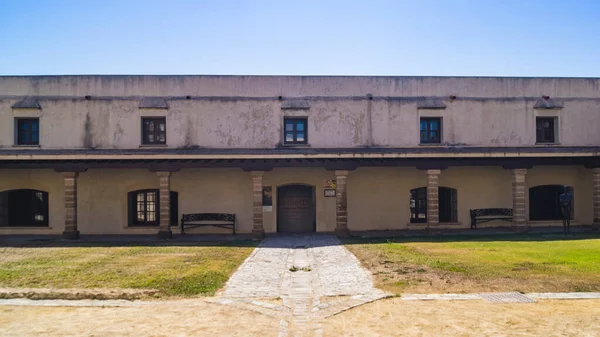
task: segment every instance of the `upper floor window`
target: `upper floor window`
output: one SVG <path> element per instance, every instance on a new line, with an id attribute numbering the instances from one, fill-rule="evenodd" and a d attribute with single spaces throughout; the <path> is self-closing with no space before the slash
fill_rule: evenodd
<path id="1" fill-rule="evenodd" d="M 536 117 L 536 143 L 556 143 L 555 126 L 555 117 Z"/>
<path id="2" fill-rule="evenodd" d="M 162 145 L 166 144 L 166 117 L 151 117 L 149 118 L 142 118 L 142 144 L 147 145 Z"/>
<path id="3" fill-rule="evenodd" d="M 49 226 L 48 211 L 48 193 L 43 191 L 28 189 L 20 189 L 18 190 L 13 190 L 0 192 L 0 227 L 5 226 L 17 227 L 26 226 Z"/>
<path id="4" fill-rule="evenodd" d="M 141 190 L 133 191 L 128 193 L 128 210 L 129 226 L 159 226 L 160 197 L 158 189 L 151 189 L 149 190 Z M 178 193 L 171 191 L 170 197 L 171 226 L 176 226 L 178 221 Z"/>
<path id="5" fill-rule="evenodd" d="M 284 144 L 307 144 L 307 118 L 284 118 Z"/>
<path id="6" fill-rule="evenodd" d="M 16 141 L 17 145 L 39 145 L 39 118 L 17 118 L 16 121 Z"/>
<path id="7" fill-rule="evenodd" d="M 420 118 L 420 143 L 424 144 L 431 143 L 441 143 L 441 118 Z"/>

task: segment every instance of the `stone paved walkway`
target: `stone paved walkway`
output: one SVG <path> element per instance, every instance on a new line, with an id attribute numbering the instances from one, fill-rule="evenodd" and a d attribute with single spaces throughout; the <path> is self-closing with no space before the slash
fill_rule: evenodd
<path id="1" fill-rule="evenodd" d="M 370 273 L 360 265 L 359 260 L 343 246 L 336 237 L 328 235 L 296 235 L 271 237 L 264 240 L 231 278 L 220 295 L 214 302 L 248 309 L 254 306 L 256 311 L 267 314 L 272 313 L 281 317 L 279 336 L 296 336 L 313 335 L 320 336 L 322 332 L 320 323 L 322 319 L 356 306 L 388 296 L 384 292 L 374 288 Z M 281 299 L 282 305 L 261 302 L 260 298 Z M 327 296 L 327 301 L 321 302 Z"/>

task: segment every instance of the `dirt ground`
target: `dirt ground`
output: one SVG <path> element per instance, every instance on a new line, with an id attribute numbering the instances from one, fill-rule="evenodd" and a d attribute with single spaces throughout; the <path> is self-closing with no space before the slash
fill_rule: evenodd
<path id="1" fill-rule="evenodd" d="M 199 300 L 190 300 L 190 302 L 168 301 L 154 305 L 147 305 L 139 307 L 34 307 L 0 306 L 0 336 L 118 336 L 258 336 L 277 336 L 279 327 L 279 319 L 262 315 L 257 313 L 209 303 Z"/>
<path id="2" fill-rule="evenodd" d="M 481 301 L 403 301 L 397 298 L 379 301 L 359 307 L 332 317 L 323 322 L 324 336 L 578 336 L 600 336 L 600 300 L 548 300 L 531 303 L 497 304 Z"/>
<path id="3" fill-rule="evenodd" d="M 535 303 L 495 304 L 482 301 L 402 301 L 396 297 L 361 306 L 322 321 L 323 336 L 578 336 L 600 336 L 600 300 L 546 300 Z M 170 301 L 138 307 L 103 308 L 47 307 L 32 307 L 0 306 L 0 336 L 232 336 L 278 336 L 279 319 L 252 312 L 196 300 L 179 301 Z"/>

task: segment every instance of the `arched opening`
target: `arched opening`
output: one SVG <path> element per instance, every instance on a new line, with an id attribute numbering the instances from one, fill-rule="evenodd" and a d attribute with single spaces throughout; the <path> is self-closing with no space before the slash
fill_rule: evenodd
<path id="1" fill-rule="evenodd" d="M 30 189 L 19 189 L 0 192 L 0 226 L 9 227 L 34 227 L 49 226 L 48 205 L 48 192 Z"/>
<path id="2" fill-rule="evenodd" d="M 531 221 L 558 220 L 562 220 L 563 218 L 562 211 L 560 205 L 560 196 L 564 191 L 564 185 L 540 185 L 529 189 L 529 217 Z M 574 199 L 574 194 L 572 186 L 568 186 L 567 188 L 569 192 L 573 194 L 573 201 Z M 572 206 L 570 217 L 572 220 L 574 211 Z"/>
<path id="3" fill-rule="evenodd" d="M 159 226 L 159 221 L 160 199 L 158 189 L 149 189 L 145 190 L 139 190 L 128 192 L 128 226 Z M 170 191 L 170 226 L 177 226 L 178 222 L 178 192 Z"/>
<path id="4" fill-rule="evenodd" d="M 457 222 L 457 190 L 453 188 L 443 187 L 438 187 L 439 209 L 439 222 Z M 427 187 L 423 187 L 410 190 L 410 202 L 411 216 L 410 223 L 427 223 Z"/>
<path id="5" fill-rule="evenodd" d="M 309 185 L 294 184 L 281 186 L 277 187 L 277 231 L 283 233 L 304 233 L 316 231 L 316 207 L 314 187 Z"/>

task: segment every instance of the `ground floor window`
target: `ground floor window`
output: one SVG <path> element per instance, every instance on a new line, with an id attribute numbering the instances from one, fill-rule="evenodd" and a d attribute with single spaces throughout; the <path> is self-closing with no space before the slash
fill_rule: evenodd
<path id="1" fill-rule="evenodd" d="M 564 185 L 543 185 L 530 188 L 529 191 L 529 216 L 531 221 L 558 220 L 562 220 L 563 218 L 562 211 L 560 205 L 560 196 L 564 191 Z M 574 195 L 573 188 L 569 186 L 568 191 Z M 573 208 L 572 206 L 570 217 L 572 220 L 573 216 Z"/>
<path id="2" fill-rule="evenodd" d="M 128 222 L 130 226 L 159 226 L 159 214 L 160 206 L 159 189 L 149 189 L 147 190 L 141 190 L 133 191 L 128 193 Z M 170 196 L 171 226 L 177 226 L 178 222 L 178 193 L 171 191 Z"/>
<path id="3" fill-rule="evenodd" d="M 457 193 L 456 189 L 444 187 L 439 187 L 438 191 L 439 199 L 439 222 L 457 222 Z M 427 188 L 425 187 L 410 190 L 410 202 L 411 216 L 410 223 L 427 223 Z"/>
<path id="4" fill-rule="evenodd" d="M 43 191 L 28 189 L 20 189 L 18 190 L 13 190 L 0 192 L 0 226 L 9 227 L 30 227 L 49 226 L 48 215 L 48 193 Z"/>

